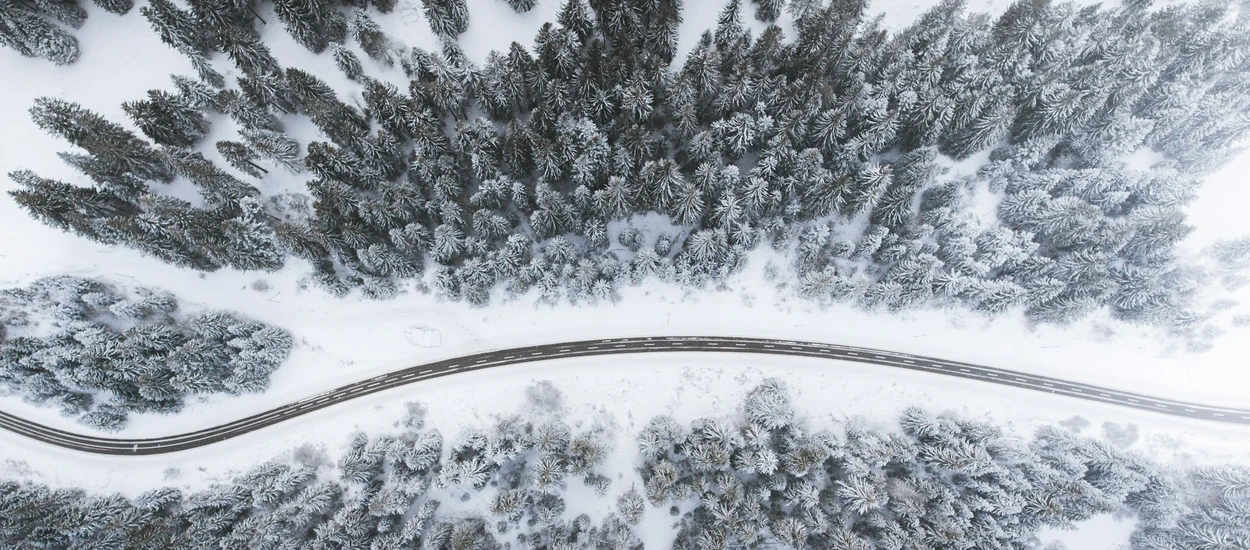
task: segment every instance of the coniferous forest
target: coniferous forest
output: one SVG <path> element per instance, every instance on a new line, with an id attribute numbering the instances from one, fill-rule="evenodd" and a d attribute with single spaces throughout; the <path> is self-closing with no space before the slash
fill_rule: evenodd
<path id="1" fill-rule="evenodd" d="M 574 427 L 561 416 L 559 393 L 540 385 L 530 388 L 529 409 L 466 432 L 449 445 L 438 431 L 424 426 L 424 409 L 415 404 L 390 434 L 356 436 L 334 461 L 322 450 L 305 446 L 205 490 L 189 492 L 170 487 L 153 489 L 132 498 L 14 482 L 0 483 L 0 542 L 13 549 L 110 548 L 137 549 L 502 549 L 507 548 L 636 550 L 642 548 L 640 521 L 671 534 L 664 542 L 678 549 L 783 548 L 855 550 L 1037 548 L 1040 529 L 1070 527 L 1097 514 L 1123 513 L 1138 521 L 1130 542 L 1135 549 L 1239 549 L 1249 547 L 1250 469 L 1235 467 L 1173 471 L 1106 443 L 1048 426 L 1024 442 L 991 425 L 909 408 L 894 426 L 877 427 L 852 421 L 834 431 L 812 429 L 803 412 L 795 411 L 783 382 L 767 380 L 751 391 L 734 416 L 699 419 L 685 426 L 666 416 L 654 417 L 637 435 L 635 460 L 644 483 L 627 487 L 603 462 L 610 449 L 610 426 Z M 612 504 L 609 512 L 579 509 L 569 490 L 581 485 Z M 482 513 L 458 511 L 454 502 L 473 495 L 490 503 Z"/>
<path id="2" fill-rule="evenodd" d="M 285 362 L 293 343 L 287 331 L 222 311 L 205 311 L 192 316 L 180 315 L 178 302 L 173 295 L 151 288 L 124 289 L 98 280 L 67 276 L 39 279 L 28 286 L 0 291 L 0 387 L 35 403 L 57 407 L 63 415 L 76 417 L 79 422 L 102 430 L 119 430 L 132 412 L 176 413 L 189 397 L 214 393 L 238 394 L 265 390 L 271 373 Z"/>
<path id="3" fill-rule="evenodd" d="M 1239 149 L 1250 128 L 1250 13 L 1225 0 L 1159 7 L 1137 0 L 1115 7 L 1021 0 L 996 17 L 970 11 L 961 1 L 942 1 L 905 30 L 886 31 L 861 0 L 730 1 L 687 56 L 676 56 L 682 0 L 565 0 L 557 21 L 543 26 L 531 42 L 494 52 L 480 65 L 468 61 L 457 40 L 473 20 L 464 0 L 421 0 L 431 30 L 442 39 L 440 52 L 410 48 L 376 23 L 395 7 L 391 1 L 278 0 L 270 7 L 251 0 L 191 0 L 186 7 L 155 0 L 137 10 L 164 43 L 185 55 L 195 70 L 122 106 L 136 132 L 77 105 L 72 97 L 41 98 L 29 110 L 38 125 L 74 147 L 60 156 L 83 174 L 74 182 L 54 181 L 23 169 L 9 174 L 20 186 L 11 197 L 42 222 L 102 243 L 132 247 L 161 260 L 197 270 L 275 270 L 292 261 L 307 262 L 313 280 L 329 292 L 383 299 L 414 289 L 479 304 L 525 294 L 546 302 L 614 301 L 621 286 L 656 279 L 693 287 L 715 286 L 742 268 L 750 251 L 770 246 L 789 257 L 789 269 L 775 271 L 779 284 L 818 303 L 843 302 L 894 311 L 934 304 L 993 314 L 1018 309 L 1037 322 L 1067 323 L 1100 309 L 1125 320 L 1184 331 L 1201 320 L 1190 302 L 1204 283 L 1201 271 L 1179 260 L 1174 246 L 1190 232 L 1183 209 L 1206 174 Z M 5 45 L 61 63 L 53 36 L 14 35 L 25 19 L 73 12 L 74 4 L 4 2 L 0 15 Z M 257 29 L 280 24 L 303 48 L 334 59 L 346 88 L 278 60 Z M 305 181 L 298 194 L 262 194 L 259 181 Z M 794 24 L 749 33 L 744 18 L 774 21 L 783 14 Z M 200 200 L 177 199 L 168 188 L 192 184 Z M 238 129 L 215 141 L 204 138 L 215 124 Z M 311 121 L 315 134 L 286 133 L 300 119 Z M 978 168 L 969 175 L 951 175 L 954 166 Z M 535 2 L 508 1 L 520 13 Z"/>
<path id="4" fill-rule="evenodd" d="M 74 30 L 120 18 L 141 22 L 186 64 L 162 88 L 136 92 L 113 119 L 87 108 L 89 85 L 22 105 L 37 126 L 66 144 L 59 156 L 77 175 L 57 180 L 17 166 L 8 195 L 34 220 L 96 243 L 130 249 L 193 273 L 298 271 L 296 277 L 337 298 L 383 300 L 414 292 L 479 306 L 513 299 L 553 305 L 615 303 L 626 287 L 661 282 L 692 290 L 724 288 L 758 258 L 773 259 L 765 272 L 780 291 L 821 307 L 837 303 L 893 313 L 934 306 L 987 317 L 1021 312 L 1030 323 L 1067 324 L 1095 314 L 1191 337 L 1209 314 L 1196 302 L 1208 285 L 1250 282 L 1250 236 L 1212 246 L 1213 272 L 1179 247 L 1193 230 L 1185 214 L 1206 176 L 1243 150 L 1250 133 L 1250 6 L 1245 0 L 1127 1 L 1103 5 L 1050 0 L 1016 0 L 997 13 L 981 13 L 962 0 L 938 2 L 909 26 L 889 29 L 866 0 L 720 0 L 715 20 L 690 22 L 680 0 L 160 0 L 0 0 L 0 46 L 64 71 L 98 43 L 79 41 Z M 734 412 L 687 421 L 660 414 L 629 429 L 630 452 L 618 452 L 621 425 L 601 408 L 594 422 L 571 422 L 553 384 L 531 385 L 524 410 L 444 439 L 417 403 L 389 429 L 356 434 L 343 450 L 305 446 L 202 487 L 172 485 L 126 496 L 44 484 L 0 471 L 0 549 L 219 550 L 474 550 L 811 549 L 848 550 L 1043 549 L 1042 533 L 1109 516 L 1131 522 L 1133 550 L 1250 549 L 1250 468 L 1165 465 L 1116 443 L 1052 425 L 1021 438 L 1012 426 L 911 407 L 887 425 L 799 409 L 783 381 L 768 379 L 751 389 Z M 207 396 L 263 392 L 295 345 L 287 330 L 228 312 L 184 307 L 167 291 L 61 274 L 0 292 L 0 389 L 100 430 L 121 431 L 132 413 L 175 413 Z M 558 4 L 558 16 L 530 37 L 473 60 L 465 51 L 476 17 L 470 5 L 487 1 L 525 15 L 544 1 Z M 414 6 L 438 48 L 411 47 L 389 19 Z"/>

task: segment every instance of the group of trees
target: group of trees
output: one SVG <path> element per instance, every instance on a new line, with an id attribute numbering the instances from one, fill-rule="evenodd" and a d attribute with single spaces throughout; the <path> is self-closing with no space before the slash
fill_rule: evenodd
<path id="1" fill-rule="evenodd" d="M 566 484 L 579 477 L 606 495 L 608 478 L 594 472 L 607 452 L 601 429 L 578 432 L 551 411 L 500 418 L 489 428 L 466 432 L 458 443 L 445 448 L 440 432 L 424 427 L 424 409 L 413 404 L 398 433 L 375 436 L 357 434 L 334 463 L 322 452 L 305 446 L 227 482 L 189 495 L 171 487 L 151 490 L 134 499 L 92 496 L 80 491 L 17 483 L 0 484 L 0 542 L 8 549 L 44 548 L 115 547 L 131 549 L 375 549 L 486 550 L 512 547 L 511 538 L 519 548 L 587 548 L 633 550 L 641 548 L 631 530 L 631 515 L 608 514 L 601 525 L 592 525 L 588 514 L 567 511 L 564 496 Z M 441 500 L 478 498 L 489 504 L 472 508 L 484 512 L 442 512 Z"/>
<path id="2" fill-rule="evenodd" d="M 842 433 L 807 430 L 797 419 L 783 382 L 769 379 L 749 394 L 736 421 L 706 418 L 684 427 L 667 417 L 657 417 L 637 436 L 647 497 L 654 504 L 694 505 L 684 517 L 674 548 L 766 547 L 776 543 L 788 548 L 843 549 L 1029 548 L 1040 528 L 1066 528 L 1095 515 L 1131 511 L 1147 530 L 1166 534 L 1142 534 L 1142 541 L 1182 537 L 1175 523 L 1185 512 L 1181 492 L 1171 475 L 1139 457 L 1057 428 L 1044 428 L 1028 443 L 1013 439 L 992 425 L 937 416 L 913 407 L 901 417 L 901 433 L 885 433 L 851 422 Z M 1137 546 L 1141 548 L 1177 548 L 1186 546 Z M 1246 481 L 1244 473 L 1223 473 Z"/>
<path id="3" fill-rule="evenodd" d="M 79 42 L 67 28 L 76 29 L 82 26 L 87 17 L 87 13 L 77 0 L 0 0 L 0 46 L 12 48 L 23 56 L 44 58 L 58 65 L 74 63 L 80 55 Z M 133 6 L 133 0 L 93 0 L 96 5 L 114 14 L 125 15 Z"/>
<path id="4" fill-rule="evenodd" d="M 642 550 L 632 527 L 648 514 L 678 515 L 674 549 L 774 548 L 839 549 L 1038 548 L 1037 534 L 1044 527 L 1067 527 L 1097 514 L 1128 513 L 1138 521 L 1131 548 L 1145 550 L 1204 548 L 1236 550 L 1250 547 L 1245 511 L 1250 507 L 1250 469 L 1243 467 L 1204 468 L 1180 475 L 1133 454 L 1056 428 L 1044 428 L 1027 443 L 985 424 L 908 409 L 897 428 L 879 429 L 852 421 L 841 433 L 809 430 L 781 382 L 768 380 L 751 391 L 736 417 L 701 419 L 684 426 L 665 416 L 653 418 L 637 436 L 642 489 L 610 485 L 620 472 L 602 471 L 608 448 L 602 426 L 575 431 L 551 405 L 552 388 L 531 387 L 540 397 L 525 414 L 497 417 L 489 427 L 467 430 L 456 444 L 445 446 L 440 432 L 424 427 L 424 409 L 412 404 L 397 433 L 372 436 L 358 433 L 334 463 L 320 451 L 305 446 L 227 482 L 189 493 L 172 488 L 153 489 L 133 499 L 13 481 L 0 484 L 0 542 L 6 548 L 251 549 L 559 549 Z M 579 478 L 606 501 L 565 500 L 568 484 Z M 569 502 L 611 510 L 598 525 Z"/>
<path id="5" fill-rule="evenodd" d="M 514 43 L 477 66 L 466 59 L 455 39 L 468 23 L 464 0 L 422 0 L 429 22 L 444 41 L 441 53 L 406 48 L 383 33 L 371 17 L 391 11 L 389 1 L 344 7 L 326 1 L 284 2 L 274 8 L 296 41 L 333 58 L 362 94 L 363 108 L 354 107 L 320 77 L 280 63 L 260 39 L 251 4 L 193 1 L 188 11 L 158 0 L 142 10 L 164 42 L 192 58 L 200 79 L 175 77 L 175 92 L 155 90 L 124 109 L 147 140 L 66 100 L 41 99 L 31 111 L 39 125 L 86 151 L 62 155 L 95 183 L 84 188 L 17 171 L 15 199 L 41 221 L 107 243 L 124 244 L 192 269 L 275 269 L 292 256 L 312 263 L 315 280 L 333 293 L 386 298 L 419 276 L 444 296 L 477 303 L 536 290 L 543 300 L 611 300 L 620 286 L 654 277 L 696 287 L 720 281 L 742 266 L 747 252 L 765 244 L 794 255 L 793 270 L 782 280 L 806 298 L 896 310 L 943 302 L 992 314 L 1016 307 L 1038 321 L 1067 322 L 1104 307 L 1120 318 L 1176 328 L 1196 322 L 1189 304 L 1199 278 L 1177 260 L 1173 247 L 1189 232 L 1182 209 L 1202 175 L 1234 153 L 1250 128 L 1250 31 L 1227 0 L 1151 9 L 1147 1 L 1110 8 L 1037 0 L 1017 0 L 1000 18 L 969 12 L 959 0 L 947 0 L 898 33 L 882 29 L 861 0 L 791 2 L 796 37 L 773 24 L 756 37 L 744 27 L 741 1 L 732 0 L 682 63 L 675 63 L 681 1 L 565 0 L 556 22 L 542 26 L 530 48 Z M 306 174 L 312 210 L 300 216 L 271 209 L 250 181 Z M 239 124 L 239 137 L 210 144 L 231 167 L 217 167 L 202 140 L 210 121 L 222 114 Z M 321 136 L 304 144 L 285 134 L 281 118 L 295 115 L 310 118 Z M 201 206 L 162 194 L 157 183 L 188 179 L 205 198 Z M 1126 156 L 1146 149 L 1163 159 L 1147 169 L 1126 164 Z M 756 17 L 773 21 L 784 2 L 758 1 Z M 635 220 L 656 212 L 673 223 L 666 232 Z M 234 62 L 240 75 L 230 87 L 213 63 Z M 982 166 L 974 174 L 955 178 L 947 169 L 959 161 Z M 389 67 L 398 64 L 408 86 L 398 87 Z M 365 66 L 354 50 L 376 60 Z"/>
<path id="6" fill-rule="evenodd" d="M 148 288 L 122 289 L 98 280 L 67 276 L 39 279 L 28 286 L 0 291 L 0 386 L 36 403 L 53 405 L 87 425 L 110 431 L 122 428 L 131 412 L 176 412 L 187 397 L 215 393 L 237 394 L 262 391 L 267 387 L 270 373 L 285 362 L 293 343 L 287 331 L 218 310 L 189 316 L 177 315 L 178 303 L 173 295 Z"/>

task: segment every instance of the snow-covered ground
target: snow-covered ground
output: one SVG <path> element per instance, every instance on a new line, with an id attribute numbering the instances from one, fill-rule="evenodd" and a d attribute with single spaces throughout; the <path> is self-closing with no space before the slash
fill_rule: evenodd
<path id="1" fill-rule="evenodd" d="M 383 431 L 403 416 L 405 403 L 418 401 L 428 406 L 427 425 L 438 427 L 450 441 L 464 427 L 488 424 L 492 415 L 519 411 L 525 403 L 523 388 L 539 380 L 549 380 L 562 392 L 571 423 L 587 426 L 592 422 L 614 423 L 615 450 L 603 468 L 613 476 L 613 492 L 641 482 L 633 468 L 635 433 L 655 414 L 669 414 L 684 423 L 699 417 L 731 415 L 747 391 L 765 378 L 782 374 L 793 394 L 796 408 L 817 429 L 834 428 L 854 417 L 887 427 L 910 404 L 994 422 L 1024 437 L 1042 425 L 1055 424 L 1079 416 L 1088 421 L 1084 435 L 1099 436 L 1103 422 L 1138 426 L 1139 438 L 1128 447 L 1180 466 L 1244 460 L 1250 450 L 1245 428 L 1195 423 L 1127 409 L 1053 397 L 1024 390 L 1005 388 L 990 393 L 975 385 L 930 374 L 904 371 L 885 378 L 877 367 L 815 359 L 698 354 L 657 356 L 618 356 L 590 359 L 560 359 L 522 367 L 474 372 L 392 390 L 330 408 L 217 445 L 167 456 L 139 457 L 98 457 L 33 445 L 7 433 L 0 433 L 6 459 L 0 471 L 55 485 L 79 485 L 90 489 L 135 494 L 160 483 L 195 488 L 226 479 L 252 465 L 304 444 L 324 445 L 333 458 L 355 430 Z M 1119 544 L 1131 529 L 1121 522 L 1092 523 L 1090 540 L 1108 536 L 1107 529 L 1118 526 L 1124 531 Z M 648 514 L 664 516 L 663 510 L 652 510 Z M 1105 548 L 1078 544 L 1072 548 Z"/>
<path id="2" fill-rule="evenodd" d="M 862 345 L 968 361 L 1204 403 L 1250 407 L 1249 337 L 1231 325 L 1209 353 L 1190 354 L 1154 331 L 1096 318 L 1071 327 L 1028 327 L 1009 315 L 991 322 L 964 311 L 923 311 L 902 315 L 866 313 L 844 305 L 824 310 L 776 291 L 765 266 L 785 261 L 769 251 L 757 251 L 747 270 L 721 288 L 691 293 L 659 282 L 625 290 L 618 304 L 535 307 L 527 297 L 482 310 L 413 293 L 385 302 L 333 298 L 300 282 L 308 266 L 295 260 L 277 274 L 222 272 L 201 274 L 171 267 L 127 249 L 106 247 L 48 228 L 29 218 L 5 195 L 0 202 L 0 287 L 16 286 L 49 274 L 70 273 L 164 288 L 177 294 L 183 304 L 233 310 L 290 329 L 299 343 L 288 364 L 275 373 L 271 390 L 264 395 L 208 398 L 176 416 L 137 416 L 120 436 L 162 435 L 218 424 L 395 368 L 480 350 L 577 339 L 639 335 L 713 334 L 776 337 Z M 750 386 L 766 376 L 786 378 L 801 409 L 829 427 L 854 415 L 886 423 L 912 403 L 1007 424 L 1019 434 L 1078 415 L 1093 423 L 1086 433 L 1096 434 L 1104 421 L 1136 424 L 1142 433 L 1134 448 L 1176 464 L 1241 460 L 1250 455 L 1250 429 L 1201 423 L 974 382 L 872 366 L 794 358 L 760 358 L 703 354 L 560 360 L 449 377 L 369 396 L 218 445 L 169 456 L 130 458 L 96 457 L 45 447 L 0 431 L 0 475 L 131 494 L 164 482 L 196 488 L 305 442 L 324 444 L 333 456 L 355 429 L 378 430 L 401 418 L 405 401 L 429 404 L 429 422 L 451 436 L 460 428 L 515 409 L 523 402 L 523 387 L 535 380 L 550 379 L 564 392 L 571 417 L 586 423 L 609 414 L 619 423 L 616 461 L 629 460 L 634 432 L 653 414 L 668 413 L 681 420 L 729 413 Z M 84 50 L 79 63 L 63 68 L 0 49 L 0 104 L 0 172 L 30 167 L 44 176 L 80 182 L 81 177 L 54 155 L 67 145 L 35 128 L 25 110 L 37 96 L 50 95 L 72 99 L 114 121 L 124 122 L 120 102 L 140 98 L 146 89 L 169 87 L 169 73 L 193 74 L 185 59 L 162 44 L 137 12 L 119 18 L 88 4 L 90 18 L 78 35 Z M 1226 206 L 1243 202 L 1247 156 L 1209 179 L 1189 214 L 1197 229 L 1184 246 L 1193 253 L 1221 238 L 1250 234 L 1250 220 Z M 559 9 L 556 0 L 541 0 L 533 12 L 517 16 L 500 0 L 470 0 L 472 26 L 461 41 L 469 58 L 480 63 L 488 51 L 516 41 L 529 45 L 535 30 Z M 395 16 L 378 20 L 393 38 L 425 49 L 436 49 L 416 0 L 399 0 Z M 295 47 L 276 23 L 265 31 L 279 56 L 339 84 L 331 63 Z M 688 2 L 678 51 L 687 52 L 723 6 L 722 2 Z M 1 410 L 58 427 L 83 432 L 84 427 L 13 397 L 0 397 Z M 875 4 L 890 28 L 905 25 L 928 6 L 922 2 L 896 1 Z M 265 184 L 298 190 L 303 179 L 272 177 Z M 999 0 L 977 0 L 969 8 L 998 11 L 1007 5 Z M 1090 527 L 1101 534 L 1116 531 L 1114 522 Z M 618 463 L 627 487 L 633 469 Z M 745 20 L 759 30 L 749 2 Z M 12 181 L 0 177 L 0 192 L 13 189 Z M 267 282 L 267 290 L 253 290 L 258 280 Z"/>

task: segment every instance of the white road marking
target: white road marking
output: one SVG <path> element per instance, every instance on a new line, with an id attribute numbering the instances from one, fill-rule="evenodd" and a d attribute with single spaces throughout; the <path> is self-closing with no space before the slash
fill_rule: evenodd
<path id="1" fill-rule="evenodd" d="M 591 346 L 586 349 L 591 350 L 596 350 L 600 348 L 597 346 Z"/>
<path id="2" fill-rule="evenodd" d="M 420 374 L 426 374 L 432 372 L 433 369 L 425 369 L 427 370 L 420 371 L 419 375 Z"/>

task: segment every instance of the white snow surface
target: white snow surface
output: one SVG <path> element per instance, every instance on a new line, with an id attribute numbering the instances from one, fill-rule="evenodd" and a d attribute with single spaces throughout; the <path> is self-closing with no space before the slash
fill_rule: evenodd
<path id="1" fill-rule="evenodd" d="M 274 374 L 270 390 L 262 395 L 205 397 L 174 416 L 136 415 L 119 437 L 167 435 L 219 424 L 390 370 L 482 350 L 580 339 L 653 335 L 741 335 L 861 345 L 972 362 L 1203 403 L 1250 408 L 1250 370 L 1244 367 L 1250 341 L 1242 331 L 1226 334 L 1205 354 L 1188 353 L 1155 331 L 1096 317 L 1071 327 L 1027 327 L 1018 315 L 989 320 L 966 311 L 926 310 L 899 315 L 863 312 L 845 305 L 823 309 L 777 290 L 765 273 L 769 262 L 785 268 L 785 259 L 768 250 L 755 251 L 747 269 L 719 288 L 691 291 L 656 282 L 625 290 L 617 304 L 535 306 L 528 296 L 479 309 L 413 292 L 388 301 L 333 298 L 303 282 L 309 267 L 297 259 L 275 274 L 223 271 L 201 274 L 172 267 L 127 249 L 102 246 L 39 224 L 3 195 L 0 210 L 0 287 L 23 285 L 41 276 L 65 273 L 162 288 L 174 292 L 185 306 L 232 310 L 291 330 L 298 342 L 289 362 Z M 0 476 L 133 495 L 162 483 L 198 489 L 305 443 L 323 445 L 334 458 L 355 430 L 383 431 L 402 417 L 405 402 L 419 401 L 430 407 L 426 422 L 449 436 L 522 406 L 524 386 L 548 379 L 562 390 L 574 424 L 615 418 L 617 447 L 604 469 L 615 479 L 606 501 L 585 506 L 598 510 L 639 480 L 633 468 L 633 435 L 652 415 L 669 414 L 684 422 L 701 416 L 731 414 L 749 387 L 770 376 L 787 380 L 799 409 L 818 427 L 835 428 L 853 416 L 890 426 L 902 409 L 913 404 L 1002 424 L 1023 438 L 1039 427 L 1079 415 L 1092 422 L 1086 433 L 1094 436 L 1103 421 L 1137 424 L 1142 435 L 1132 448 L 1178 466 L 1245 460 L 1250 454 L 1250 428 L 1188 421 L 1156 414 L 918 372 L 826 360 L 703 353 L 562 359 L 440 378 L 361 398 L 207 448 L 151 457 L 103 457 L 51 448 L 0 430 Z M 119 103 L 140 98 L 148 88 L 170 88 L 169 73 L 194 74 L 185 59 L 161 43 L 137 11 L 120 18 L 86 4 L 90 18 L 79 32 L 83 56 L 74 66 L 59 67 L 0 48 L 0 74 L 7 75 L 0 94 L 0 172 L 30 167 L 44 176 L 78 183 L 83 179 L 54 155 L 69 146 L 35 127 L 25 110 L 37 96 L 52 95 L 76 101 L 113 121 L 126 123 Z M 557 0 L 541 0 L 532 12 L 517 16 L 500 0 L 470 0 L 471 25 L 460 44 L 475 63 L 514 41 L 529 46 L 536 29 L 559 9 Z M 1250 221 L 1226 206 L 1242 202 L 1247 159 L 1242 157 L 1208 180 L 1190 213 L 1197 230 L 1184 247 L 1193 253 L 1219 239 L 1250 233 Z M 340 90 L 354 90 L 329 59 L 303 50 L 274 21 L 264 29 L 266 41 L 283 63 L 315 72 Z M 416 0 L 400 0 L 393 15 L 376 19 L 393 39 L 429 50 L 438 50 Z M 1123 543 L 1131 526 L 1100 517 L 1076 533 L 1053 536 L 1079 548 L 1111 548 Z M 687 1 L 679 60 L 714 21 L 724 2 Z M 86 432 L 90 429 L 12 396 L 0 396 L 0 410 L 70 431 Z M 649 547 L 662 548 L 672 529 L 667 510 L 649 508 L 640 533 Z M 873 4 L 893 29 L 907 24 L 929 5 L 898 0 Z M 261 184 L 265 191 L 301 191 L 304 179 L 275 172 Z M 976 0 L 969 7 L 1002 11 L 1002 0 Z M 742 19 L 757 32 L 762 28 L 748 2 Z M 231 122 L 218 116 L 212 132 L 229 133 Z M 0 192 L 15 188 L 10 180 L 0 177 Z M 269 283 L 264 292 L 251 289 L 257 279 Z M 316 130 L 304 125 L 294 132 L 310 134 Z"/>

